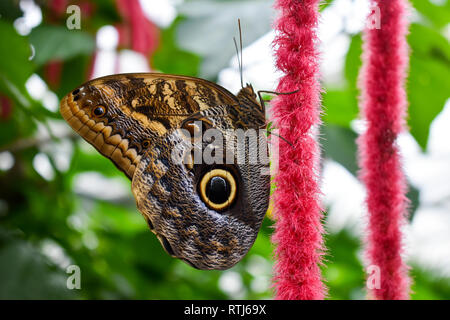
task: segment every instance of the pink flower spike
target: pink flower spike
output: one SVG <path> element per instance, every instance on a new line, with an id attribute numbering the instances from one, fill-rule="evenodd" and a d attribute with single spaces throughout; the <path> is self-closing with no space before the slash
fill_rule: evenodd
<path id="1" fill-rule="evenodd" d="M 276 259 L 274 273 L 275 294 L 277 299 L 299 299 L 304 300 L 323 299 L 327 291 L 322 281 L 320 266 L 324 250 L 323 243 L 322 210 L 319 198 L 319 162 L 320 154 L 317 136 L 321 113 L 318 55 L 317 49 L 318 41 L 316 32 L 318 21 L 318 8 L 319 0 L 277 0 L 276 7 L 279 11 L 279 17 L 276 23 L 278 34 L 274 42 L 276 53 L 276 67 L 285 74 L 280 80 L 277 91 L 286 92 L 299 91 L 295 94 L 277 96 L 273 105 L 273 117 L 279 129 L 279 134 L 293 143 L 293 147 L 284 142 L 280 142 L 278 174 L 275 178 L 276 188 L 274 193 L 276 228 L 272 239 L 276 246 L 275 253 Z"/>
<path id="2" fill-rule="evenodd" d="M 408 48 L 406 38 L 408 27 L 405 17 L 407 2 L 403 0 L 395 0 L 387 1 L 377 0 L 372 2 L 376 16 L 371 16 L 370 19 L 380 19 L 378 23 L 371 24 L 364 32 L 364 44 L 363 67 L 360 74 L 360 85 L 362 93 L 361 106 L 362 115 L 367 122 L 367 130 L 358 139 L 361 172 L 360 177 L 366 186 L 369 220 L 366 253 L 369 265 L 379 270 L 379 281 L 379 287 L 370 288 L 370 296 L 377 299 L 389 300 L 408 299 L 410 282 L 408 275 L 408 269 L 402 258 L 402 236 L 400 228 L 406 222 L 407 208 L 407 200 L 406 195 L 407 187 L 396 140 L 399 133 L 403 130 L 407 105 L 405 86 L 406 71 L 408 64 Z"/>

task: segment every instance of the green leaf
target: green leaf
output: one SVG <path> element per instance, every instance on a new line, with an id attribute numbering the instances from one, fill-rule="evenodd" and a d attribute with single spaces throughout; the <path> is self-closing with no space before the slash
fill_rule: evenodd
<path id="1" fill-rule="evenodd" d="M 44 25 L 33 29 L 30 35 L 30 41 L 34 46 L 36 54 L 34 60 L 37 65 L 41 65 L 51 60 L 67 60 L 80 55 L 88 55 L 92 54 L 95 48 L 95 41 L 92 35 L 85 32 L 77 30 L 68 30 L 67 28 L 60 26 L 54 26 Z"/>
<path id="2" fill-rule="evenodd" d="M 324 151 L 324 157 L 332 159 L 344 166 L 345 168 L 355 176 L 357 175 L 358 167 L 356 155 L 357 155 L 357 151 L 356 142 L 357 134 L 350 129 L 334 125 L 329 124 L 322 127 L 322 147 Z"/>
<path id="3" fill-rule="evenodd" d="M 447 40 L 440 34 L 432 29 L 418 24 L 412 24 L 410 36 L 408 38 L 412 54 L 410 60 L 410 68 L 409 77 L 407 81 L 407 89 L 409 105 L 409 116 L 408 123 L 410 127 L 410 131 L 421 147 L 425 150 L 427 145 L 430 124 L 434 119 L 442 110 L 449 96 L 450 88 L 450 47 Z"/>
<path id="4" fill-rule="evenodd" d="M 0 231 L 0 277 L 0 299 L 68 299 L 76 297 L 76 292 L 67 289 L 66 284 L 67 275 L 62 270 L 57 268 L 41 255 L 40 252 L 29 243 L 20 239 L 11 236 L 11 233 L 2 228 Z"/>
<path id="5" fill-rule="evenodd" d="M 408 191 L 406 195 L 409 201 L 408 212 L 409 213 L 408 220 L 411 222 L 414 218 L 416 211 L 418 208 L 420 204 L 420 191 L 416 188 L 410 184 L 408 186 Z"/>
<path id="6" fill-rule="evenodd" d="M 258 0 L 246 1 L 235 1 L 231 0 L 219 1 L 213 1 L 198 0 L 194 1 L 188 1 L 181 5 L 179 9 L 182 16 L 186 18 L 179 25 L 177 29 L 177 42 L 181 48 L 199 55 L 204 58 L 201 66 L 200 76 L 212 80 L 217 76 L 218 72 L 226 66 L 231 58 L 235 53 L 235 48 L 233 42 L 233 37 L 239 38 L 237 21 L 239 17 L 241 22 L 244 46 L 249 44 L 271 30 L 271 22 L 274 16 L 274 13 L 271 2 Z"/>
<path id="7" fill-rule="evenodd" d="M 0 43 L 0 91 L 15 101 L 14 105 L 26 111 L 28 117 L 35 116 L 36 103 L 30 96 L 25 87 L 25 83 L 34 71 L 35 65 L 30 61 L 31 53 L 31 49 L 26 37 L 20 36 L 16 31 L 12 25 L 0 19 L 0 33 L 2 36 Z M 25 119 L 25 122 L 15 123 L 15 119 L 11 119 L 9 123 L 3 126 L 22 126 L 22 123 L 30 123 L 29 119 Z M 11 143 L 12 133 L 8 133 L 6 139 L 1 143 Z M 18 132 L 18 130 L 12 130 L 12 132 Z"/>
<path id="8" fill-rule="evenodd" d="M 346 84 L 343 89 L 328 88 L 323 95 L 323 101 L 324 113 L 323 120 L 327 123 L 338 125 L 345 127 L 350 127 L 350 122 L 356 118 L 357 118 L 359 112 L 358 103 L 358 97 L 359 93 L 357 87 L 357 80 L 359 71 L 362 64 L 361 58 L 362 50 L 362 40 L 360 35 L 354 35 L 351 40 L 348 52 L 346 56 L 344 72 L 345 74 Z"/>
<path id="9" fill-rule="evenodd" d="M 356 253 L 360 250 L 361 245 L 360 240 L 351 235 L 350 232 L 345 229 L 336 234 L 326 234 L 324 238 L 326 242 L 326 248 L 328 248 L 327 256 L 328 264 L 322 268 L 329 292 L 329 298 L 338 300 L 345 299 L 364 299 L 364 273 L 363 266 Z"/>
<path id="10" fill-rule="evenodd" d="M 6 19 L 10 21 L 13 21 L 22 16 L 22 12 L 19 6 L 19 1 L 13 0 L 4 0 L 0 1 L 0 18 L 2 19 Z"/>
<path id="11" fill-rule="evenodd" d="M 411 272 L 411 276 L 414 280 L 412 284 L 412 299 L 417 300 L 447 300 L 450 295 L 450 283 L 448 278 L 443 275 L 435 274 L 437 273 L 430 270 L 425 270 L 413 265 Z"/>
<path id="12" fill-rule="evenodd" d="M 197 76 L 198 74 L 200 63 L 200 58 L 199 56 L 179 48 L 176 43 L 175 32 L 178 25 L 181 20 L 177 19 L 170 27 L 162 31 L 161 39 L 162 40 L 157 50 L 152 57 L 152 63 L 153 67 L 165 73 L 186 75 L 191 76 Z"/>
<path id="13" fill-rule="evenodd" d="M 361 34 L 357 34 L 351 37 L 351 41 L 345 61 L 345 77 L 350 88 L 357 89 L 357 81 L 360 69 L 362 65 L 362 58 L 361 60 L 362 52 L 362 39 Z M 355 101 L 356 103 L 356 96 Z"/>
<path id="14" fill-rule="evenodd" d="M 89 30 L 95 31 L 102 27 L 106 25 L 116 25 L 121 23 L 121 13 L 117 9 L 117 5 L 115 0 L 95 0 L 95 12 L 93 17 L 86 19 L 82 19 L 82 28 L 84 29 L 85 21 Z"/>
<path id="15" fill-rule="evenodd" d="M 343 90 L 336 90 L 330 89 L 326 91 L 323 95 L 323 108 L 324 110 L 323 119 L 327 124 L 331 124 L 349 128 L 350 126 L 350 122 L 357 117 L 359 112 L 357 102 L 355 95 L 357 94 L 356 89 L 352 90 L 348 88 Z"/>
<path id="16" fill-rule="evenodd" d="M 34 68 L 33 64 L 29 60 L 31 54 L 31 50 L 26 37 L 20 36 L 16 31 L 12 25 L 0 20 L 0 32 L 1 36 L 0 47 L 0 82 L 3 82 L 4 86 L 8 87 L 4 80 L 10 81 L 14 87 L 23 87 L 26 81 L 33 72 Z"/>
<path id="17" fill-rule="evenodd" d="M 97 201 L 94 209 L 89 216 L 93 226 L 98 229 L 116 232 L 125 235 L 131 235 L 138 232 L 144 232 L 148 231 L 148 225 L 134 205 L 130 208 L 128 207 L 110 203 L 105 201 Z"/>
<path id="18" fill-rule="evenodd" d="M 79 55 L 79 56 L 66 60 L 63 65 L 62 69 L 62 73 L 60 85 L 57 91 L 57 95 L 61 98 L 71 91 L 76 87 L 87 80 L 89 64 L 92 58 L 85 55 Z"/>
<path id="19" fill-rule="evenodd" d="M 72 159 L 71 168 L 69 172 L 74 175 L 80 172 L 89 171 L 94 171 L 102 174 L 108 177 L 120 176 L 126 179 L 124 174 L 108 159 L 100 154 L 90 145 L 82 139 L 76 140 L 80 143 L 74 143 L 74 154 Z M 86 151 L 87 148 L 90 151 Z"/>
<path id="20" fill-rule="evenodd" d="M 411 3 L 415 9 L 417 9 L 422 15 L 428 19 L 427 21 L 432 24 L 439 28 L 443 28 L 449 23 L 450 11 L 450 1 L 444 1 L 445 3 L 440 5 L 436 4 L 429 0 L 411 0 Z"/>
<path id="21" fill-rule="evenodd" d="M 35 131 L 37 127 L 35 121 L 30 115 L 18 108 L 13 108 L 13 112 L 11 117 L 5 122 L 0 122 L 0 146 L 3 148 L 9 148 L 13 144 L 15 140 L 26 138 L 32 135 Z"/>
<path id="22" fill-rule="evenodd" d="M 324 0 L 320 2 L 319 5 L 319 10 L 321 11 L 323 10 L 333 3 L 333 0 Z"/>
<path id="23" fill-rule="evenodd" d="M 407 82 L 407 92 L 409 105 L 408 122 L 412 134 L 422 148 L 426 150 L 430 124 L 443 108 L 446 101 L 449 97 L 450 87 L 450 47 L 447 40 L 438 32 L 429 27 L 418 24 L 411 24 L 408 41 L 411 48 L 410 67 Z M 362 42 L 360 35 L 354 35 L 352 39 L 346 58 L 345 69 L 345 75 L 348 87 L 340 91 L 329 90 L 324 94 L 323 101 L 325 111 L 324 122 L 346 126 L 358 115 L 358 102 L 357 98 L 359 94 L 357 87 L 358 74 L 361 66 Z"/>

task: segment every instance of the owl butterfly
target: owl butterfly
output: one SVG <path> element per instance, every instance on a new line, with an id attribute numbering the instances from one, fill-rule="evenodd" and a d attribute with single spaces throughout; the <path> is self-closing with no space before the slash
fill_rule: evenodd
<path id="1" fill-rule="evenodd" d="M 241 89 L 236 96 L 217 84 L 199 78 L 153 73 L 111 75 L 89 81 L 64 97 L 60 106 L 61 114 L 68 124 L 103 155 L 111 160 L 132 182 L 132 190 L 138 208 L 166 251 L 172 256 L 183 260 L 197 269 L 228 269 L 241 260 L 254 243 L 269 204 L 270 183 L 268 152 L 266 135 L 258 130 L 266 128 L 265 105 L 260 93 L 289 94 L 266 91 L 258 91 L 259 102 L 251 85 L 243 86 L 242 75 L 242 37 L 239 19 L 240 53 L 234 38 L 241 77 Z"/>
<path id="2" fill-rule="evenodd" d="M 80 86 L 63 98 L 60 107 L 61 115 L 75 131 L 103 155 L 111 160 L 132 182 L 132 191 L 139 209 L 166 251 L 172 256 L 181 259 L 198 269 L 228 269 L 243 258 L 254 242 L 269 204 L 270 178 L 268 173 L 269 161 L 251 161 L 253 156 L 267 154 L 267 139 L 258 134 L 256 149 L 253 140 L 245 138 L 245 133 L 251 130 L 258 130 L 266 127 L 264 102 L 259 103 L 251 85 L 242 88 L 236 96 L 220 86 L 208 81 L 192 77 L 153 73 L 112 75 L 92 80 Z M 236 144 L 236 135 L 230 133 L 237 129 L 244 133 L 244 157 L 229 149 Z M 213 143 L 214 162 L 195 159 L 195 152 L 207 149 Z M 220 140 L 217 136 L 205 138 L 209 129 L 214 129 L 222 135 Z M 182 154 L 182 158 L 189 161 L 176 161 L 173 154 Z"/>

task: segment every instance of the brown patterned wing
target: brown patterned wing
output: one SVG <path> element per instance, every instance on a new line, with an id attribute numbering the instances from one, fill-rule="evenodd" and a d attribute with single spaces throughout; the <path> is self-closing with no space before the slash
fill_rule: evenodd
<path id="1" fill-rule="evenodd" d="M 181 259 L 197 269 L 228 269 L 240 261 L 250 249 L 256 238 L 269 203 L 270 186 L 269 161 L 263 161 L 259 155 L 267 149 L 267 140 L 264 134 L 257 140 L 244 138 L 243 154 L 242 158 L 231 152 L 230 162 L 225 159 L 233 149 L 237 138 L 230 133 L 241 124 L 247 129 L 258 127 L 258 123 L 263 123 L 263 115 L 258 113 L 252 114 L 255 109 L 251 107 L 230 107 L 228 105 L 211 107 L 192 116 L 214 129 L 214 140 L 208 140 L 208 130 L 204 134 L 203 139 L 194 142 L 182 132 L 175 130 L 151 142 L 152 146 L 141 160 L 136 168 L 132 181 L 132 189 L 138 209 L 146 219 L 150 228 L 156 235 L 167 252 L 172 256 Z M 184 163 L 179 159 L 184 159 L 183 155 L 191 155 L 194 149 L 204 150 L 202 158 L 192 163 Z M 214 144 L 215 156 L 222 154 L 212 163 L 205 156 L 205 151 Z M 248 110 L 248 114 L 244 114 L 241 109 Z M 260 159 L 252 163 L 253 158 Z M 240 129 L 244 135 L 246 130 Z M 193 119 L 188 117 L 187 122 Z"/>
<path id="2" fill-rule="evenodd" d="M 219 105 L 238 105 L 238 100 L 234 95 L 225 89 L 211 82 L 199 78 L 153 73 L 134 73 L 113 75 L 95 79 L 85 83 L 63 98 L 60 105 L 60 111 L 63 117 L 75 131 L 91 144 L 103 155 L 108 158 L 131 179 L 142 156 L 150 145 L 152 141 L 179 127 L 182 121 L 191 114 Z"/>

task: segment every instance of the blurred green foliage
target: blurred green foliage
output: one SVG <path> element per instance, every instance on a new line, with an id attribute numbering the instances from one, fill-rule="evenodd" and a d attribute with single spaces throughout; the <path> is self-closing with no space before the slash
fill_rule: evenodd
<path id="1" fill-rule="evenodd" d="M 17 1 L 0 1 L 0 93 L 10 99 L 13 106 L 9 114 L 0 113 L 0 154 L 13 156 L 13 166 L 0 172 L 0 299 L 51 299 L 271 299 L 270 279 L 273 260 L 273 247 L 270 241 L 274 223 L 267 218 L 253 248 L 243 261 L 228 271 L 200 271 L 168 256 L 148 228 L 136 208 L 130 191 L 123 199 L 107 199 L 75 189 L 74 184 L 82 175 L 94 172 L 107 179 L 114 179 L 129 189 L 130 183 L 111 163 L 68 130 L 57 111 L 52 111 L 31 97 L 24 84 L 34 72 L 46 80 L 45 67 L 48 62 L 62 61 L 61 85 L 52 89 L 59 98 L 84 81 L 95 47 L 95 32 L 100 26 L 117 23 L 120 18 L 113 0 L 98 1 L 96 13 L 83 23 L 87 27 L 81 31 L 67 31 L 62 23 L 47 20 L 48 8 L 42 3 L 43 23 L 26 36 L 20 36 L 12 25 L 22 14 Z M 186 1 L 173 24 L 161 32 L 160 46 L 151 59 L 152 65 L 163 72 L 206 77 L 213 80 L 235 51 L 226 40 L 234 37 L 236 17 L 240 17 L 245 25 L 247 45 L 270 29 L 271 1 Z M 411 62 L 408 90 L 410 105 L 409 122 L 412 134 L 425 151 L 431 121 L 441 111 L 448 96 L 450 82 L 449 78 L 450 48 L 441 30 L 449 21 L 449 1 L 442 7 L 428 1 L 414 0 L 413 4 L 422 18 L 411 26 L 409 41 L 411 48 Z M 345 63 L 345 83 L 340 88 L 326 88 L 323 98 L 325 110 L 322 143 L 325 157 L 337 161 L 353 174 L 357 173 L 355 135 L 349 125 L 358 115 L 356 79 L 360 65 L 361 35 L 353 34 Z M 364 299 L 364 273 L 359 256 L 361 248 L 359 239 L 345 230 L 335 234 L 326 234 L 327 258 L 323 271 L 332 299 Z M 450 284 L 425 271 L 413 267 L 415 299 L 446 299 L 450 297 Z M 81 290 L 67 290 L 65 269 L 70 263 L 81 267 Z M 45 178 L 36 171 L 36 157 L 47 160 L 54 175 Z M 57 163 L 61 151 L 69 158 L 68 168 Z M 203 39 L 201 30 L 207 30 L 209 39 Z M 214 38 L 214 46 L 206 42 Z M 415 208 L 419 200 L 415 194 Z M 56 130 L 62 126 L 67 130 Z"/>

